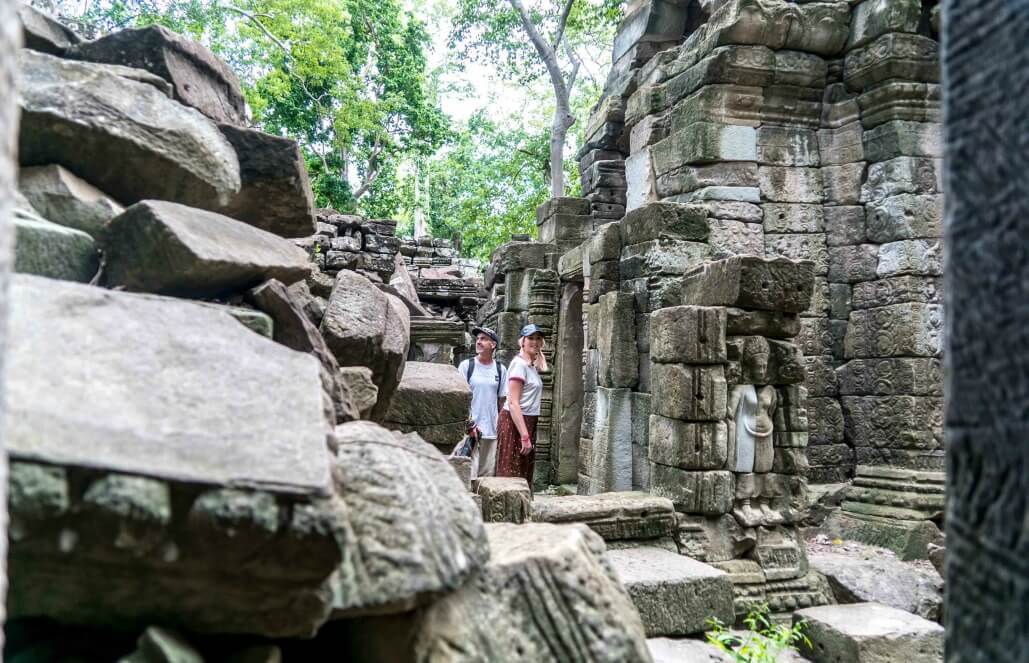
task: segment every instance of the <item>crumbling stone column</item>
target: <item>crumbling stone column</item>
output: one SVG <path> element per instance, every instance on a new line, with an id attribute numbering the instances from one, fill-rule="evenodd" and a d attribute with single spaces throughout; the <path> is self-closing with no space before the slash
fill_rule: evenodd
<path id="1" fill-rule="evenodd" d="M 917 0 L 866 0 L 854 7 L 841 81 L 831 87 L 836 100 L 822 116 L 838 129 L 822 133 L 824 152 L 837 158 L 864 159 L 853 164 L 856 183 L 838 189 L 841 193 L 827 202 L 827 235 L 830 243 L 833 355 L 838 362 L 837 383 L 846 439 L 854 454 L 855 476 L 843 505 L 844 515 L 833 522 L 845 535 L 892 548 L 905 557 L 925 557 L 927 542 L 936 537 L 943 503 L 942 384 L 940 364 L 944 315 L 940 296 L 942 213 L 939 59 L 928 4 Z M 827 436 L 836 420 L 836 409 L 811 408 Z M 834 439 L 814 461 L 831 462 L 838 458 Z"/>
<path id="2" fill-rule="evenodd" d="M 14 3 L 1 3 L 0 8 L 0 422 L 7 414 L 4 409 L 6 351 L 7 339 L 8 279 L 11 269 L 13 238 L 13 194 L 17 176 L 15 154 L 18 131 L 18 111 L 16 102 L 15 83 L 17 57 L 16 53 L 21 41 L 21 30 Z M 2 627 L 6 614 L 7 563 L 7 463 L 6 440 L 0 438 L 0 627 Z M 3 636 L 0 632 L 0 646 L 3 646 Z"/>
<path id="3" fill-rule="evenodd" d="M 962 2 L 944 2 L 944 66 L 946 91 L 945 172 L 947 190 L 945 303 L 948 311 L 946 332 L 947 556 L 946 657 L 948 661 L 1003 660 L 1024 651 L 1029 625 L 1029 568 L 1029 539 L 1026 522 L 1029 493 L 1029 409 L 1029 354 L 1027 350 L 1029 271 L 1024 239 L 1029 231 L 1029 171 L 1026 167 L 1025 137 L 1029 134 L 1029 105 L 1024 95 L 1012 92 L 1025 89 L 1029 74 L 1029 7 L 1025 3 L 994 0 Z"/>
<path id="4" fill-rule="evenodd" d="M 814 280 L 812 263 L 754 257 L 736 257 L 706 264 L 685 276 L 682 293 L 684 305 L 660 309 L 650 316 L 650 351 L 653 412 L 649 422 L 649 459 L 651 463 L 651 493 L 672 499 L 680 516 L 679 539 L 683 550 L 727 571 L 733 577 L 738 615 L 758 603 L 767 602 L 775 613 L 826 602 L 826 587 L 817 573 L 809 573 L 804 544 L 795 528 L 806 504 L 808 426 L 804 369 L 796 339 L 801 327 L 798 314 L 809 307 Z"/>

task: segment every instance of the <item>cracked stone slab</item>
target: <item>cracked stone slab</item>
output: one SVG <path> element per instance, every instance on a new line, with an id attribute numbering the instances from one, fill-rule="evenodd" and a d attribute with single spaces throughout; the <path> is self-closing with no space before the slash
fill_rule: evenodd
<path id="1" fill-rule="evenodd" d="M 6 445 L 12 457 L 62 465 L 138 474 L 166 480 L 239 487 L 252 487 L 308 495 L 328 493 L 329 477 L 318 362 L 249 331 L 229 314 L 196 303 L 157 296 L 131 294 L 37 277 L 17 276 L 12 280 Z"/>

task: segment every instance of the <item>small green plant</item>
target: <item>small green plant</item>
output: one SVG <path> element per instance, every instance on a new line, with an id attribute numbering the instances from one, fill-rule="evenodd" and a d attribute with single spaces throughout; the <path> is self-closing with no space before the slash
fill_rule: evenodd
<path id="1" fill-rule="evenodd" d="M 736 663 L 775 663 L 783 653 L 801 643 L 810 646 L 810 641 L 804 633 L 807 624 L 803 619 L 792 626 L 772 623 L 769 618 L 769 608 L 767 604 L 762 604 L 753 608 L 744 620 L 748 632 L 732 631 L 718 619 L 714 618 L 707 620 L 712 629 L 706 633 L 707 641 L 730 656 Z"/>

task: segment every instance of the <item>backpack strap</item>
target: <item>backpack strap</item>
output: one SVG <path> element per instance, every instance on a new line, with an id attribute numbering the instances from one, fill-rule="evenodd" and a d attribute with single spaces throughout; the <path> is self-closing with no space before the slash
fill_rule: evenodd
<path id="1" fill-rule="evenodd" d="M 475 365 L 475 357 L 471 357 L 473 358 L 468 359 L 468 365 L 466 371 L 466 380 L 470 383 L 474 371 Z"/>
<path id="2" fill-rule="evenodd" d="M 501 362 L 498 359 L 494 361 L 496 362 L 497 381 L 498 385 L 501 383 L 503 366 Z"/>

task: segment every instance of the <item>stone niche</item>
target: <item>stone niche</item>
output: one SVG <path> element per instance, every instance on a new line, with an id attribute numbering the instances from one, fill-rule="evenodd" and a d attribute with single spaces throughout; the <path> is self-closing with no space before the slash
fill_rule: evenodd
<path id="1" fill-rule="evenodd" d="M 744 614 L 753 604 L 767 602 L 774 612 L 788 612 L 828 601 L 824 579 L 809 570 L 804 545 L 796 526 L 803 515 L 807 500 L 806 454 L 809 432 L 804 366 L 796 338 L 796 315 L 808 307 L 814 278 L 812 263 L 741 256 L 708 263 L 686 274 L 682 282 L 683 304 L 654 311 L 650 320 L 650 346 L 652 410 L 649 420 L 650 493 L 671 499 L 680 515 L 678 538 L 681 550 L 729 573 L 735 589 L 737 614 Z"/>

